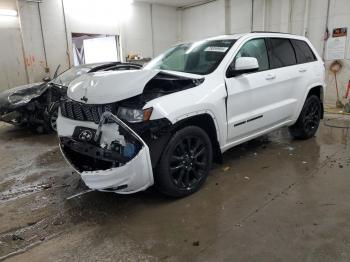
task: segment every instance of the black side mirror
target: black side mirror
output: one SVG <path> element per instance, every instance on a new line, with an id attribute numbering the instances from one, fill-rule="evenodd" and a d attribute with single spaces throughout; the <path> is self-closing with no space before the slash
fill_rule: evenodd
<path id="1" fill-rule="evenodd" d="M 234 67 L 234 64 L 231 64 L 228 68 L 226 72 L 226 76 L 227 78 L 231 78 L 236 76 L 238 75 L 237 72 Z"/>

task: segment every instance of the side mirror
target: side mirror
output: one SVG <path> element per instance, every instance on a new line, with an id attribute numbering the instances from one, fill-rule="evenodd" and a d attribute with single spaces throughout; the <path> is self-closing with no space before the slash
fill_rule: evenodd
<path id="1" fill-rule="evenodd" d="M 249 73 L 258 71 L 259 69 L 259 65 L 257 59 L 253 57 L 240 57 L 236 59 L 234 64 L 234 68 L 233 69 L 231 64 L 226 73 L 226 75 L 228 78 L 240 75 L 245 73 Z"/>

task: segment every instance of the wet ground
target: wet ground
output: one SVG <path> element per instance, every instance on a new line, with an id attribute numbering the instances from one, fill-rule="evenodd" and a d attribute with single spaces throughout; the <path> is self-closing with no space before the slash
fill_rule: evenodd
<path id="1" fill-rule="evenodd" d="M 19 261 L 270 261 L 350 261 L 350 129 L 330 127 L 322 123 L 316 137 L 306 141 L 293 141 L 285 128 L 237 147 L 225 153 L 223 165 L 215 165 L 204 187 L 194 195 L 178 200 L 167 198 L 151 190 L 128 196 L 122 196 L 110 193 L 91 192 L 69 200 L 67 198 L 85 190 L 84 185 L 61 158 L 55 135 L 37 135 L 25 130 L 1 124 L 0 132 L 0 260 Z M 349 127 L 350 119 L 328 119 L 326 124 Z"/>

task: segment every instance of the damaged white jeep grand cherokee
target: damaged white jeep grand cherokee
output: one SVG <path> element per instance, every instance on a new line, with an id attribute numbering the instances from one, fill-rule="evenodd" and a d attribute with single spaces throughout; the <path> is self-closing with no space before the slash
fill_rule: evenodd
<path id="1" fill-rule="evenodd" d="M 182 44 L 173 47 L 153 60 L 142 70 L 114 72 L 98 72 L 81 76 L 69 85 L 67 101 L 62 102 L 57 123 L 61 150 L 65 158 L 81 176 L 86 185 L 92 189 L 126 194 L 144 190 L 154 184 L 164 193 L 176 197 L 186 196 L 198 190 L 204 183 L 210 170 L 212 160 L 220 161 L 222 153 L 234 146 L 272 131 L 283 126 L 288 126 L 292 137 L 306 139 L 314 135 L 323 116 L 324 66 L 320 57 L 307 39 L 303 37 L 285 34 L 264 32 L 216 37 L 192 43 Z"/>

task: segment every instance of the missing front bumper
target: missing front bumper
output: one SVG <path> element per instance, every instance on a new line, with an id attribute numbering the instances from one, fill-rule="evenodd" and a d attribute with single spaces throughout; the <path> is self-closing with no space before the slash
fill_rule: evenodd
<path id="1" fill-rule="evenodd" d="M 92 189 L 103 191 L 112 191 L 126 194 L 141 191 L 153 185 L 154 181 L 149 149 L 147 145 L 137 134 L 118 118 L 109 112 L 105 112 L 102 116 L 99 126 L 91 122 L 78 121 L 65 118 L 60 113 L 57 122 L 61 150 L 66 160 L 81 176 L 86 185 Z M 94 130 L 96 131 L 84 138 L 82 135 L 79 139 L 79 135 L 83 133 L 85 128 L 85 135 Z M 80 134 L 75 134 L 78 127 L 82 130 Z"/>

